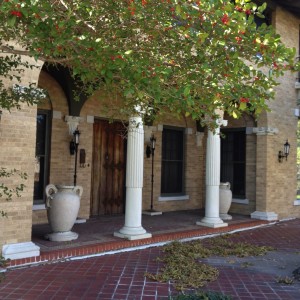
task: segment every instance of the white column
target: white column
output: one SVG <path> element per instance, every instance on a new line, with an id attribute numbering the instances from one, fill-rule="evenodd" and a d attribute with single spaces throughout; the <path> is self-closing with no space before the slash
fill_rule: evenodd
<path id="1" fill-rule="evenodd" d="M 145 230 L 141 225 L 142 213 L 142 191 L 143 183 L 144 141 L 144 133 L 142 119 L 141 117 L 131 117 L 129 120 L 128 136 L 127 143 L 127 154 L 126 177 L 126 196 L 125 219 L 125 226 L 117 232 L 114 233 L 115 236 L 132 240 L 147 238 L 149 238 L 153 236 Z"/>
<path id="2" fill-rule="evenodd" d="M 223 222 L 219 215 L 219 196 L 220 174 L 220 126 L 227 124 L 227 121 L 219 120 L 217 122 L 218 127 L 214 130 L 216 132 L 208 131 L 207 145 L 206 156 L 206 195 L 205 212 L 205 216 L 200 222 L 196 222 L 197 225 L 200 225 L 215 228 L 228 226 L 228 224 Z"/>

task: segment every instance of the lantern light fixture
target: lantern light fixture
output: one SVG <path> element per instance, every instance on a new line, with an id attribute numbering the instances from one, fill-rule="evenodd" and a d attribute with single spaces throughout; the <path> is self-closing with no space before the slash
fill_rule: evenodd
<path id="1" fill-rule="evenodd" d="M 283 151 L 279 151 L 278 154 L 278 161 L 281 162 L 283 161 L 283 158 L 286 158 L 286 161 L 289 154 L 290 148 L 290 144 L 289 144 L 287 139 L 286 142 L 286 143 L 282 146 L 284 146 Z"/>
<path id="2" fill-rule="evenodd" d="M 78 145 L 79 145 L 79 139 L 80 133 L 78 129 L 78 128 L 74 131 L 73 135 L 74 135 L 75 144 Z"/>
<path id="3" fill-rule="evenodd" d="M 76 186 L 77 180 L 77 157 L 78 153 L 79 139 L 80 133 L 78 129 L 78 128 L 74 131 L 73 135 L 74 135 L 73 141 L 74 139 L 73 143 L 75 144 L 75 162 L 74 179 L 74 186 Z"/>

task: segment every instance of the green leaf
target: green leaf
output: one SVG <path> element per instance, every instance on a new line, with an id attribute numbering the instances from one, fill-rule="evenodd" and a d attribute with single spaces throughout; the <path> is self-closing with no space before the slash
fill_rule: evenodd
<path id="1" fill-rule="evenodd" d="M 16 16 L 12 16 L 8 19 L 7 24 L 11 27 L 13 27 L 15 24 L 17 19 Z"/>
<path id="2" fill-rule="evenodd" d="M 184 96 L 186 96 L 187 97 L 190 93 L 190 86 L 186 86 L 184 89 Z"/>
<path id="3" fill-rule="evenodd" d="M 247 104 L 245 102 L 241 102 L 239 107 L 241 111 L 242 110 L 245 110 L 247 108 Z"/>

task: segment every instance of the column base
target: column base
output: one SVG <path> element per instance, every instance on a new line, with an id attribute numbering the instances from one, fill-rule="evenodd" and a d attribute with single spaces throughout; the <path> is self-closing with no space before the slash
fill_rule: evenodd
<path id="1" fill-rule="evenodd" d="M 278 220 L 278 216 L 277 214 L 273 212 L 268 212 L 256 211 L 252 213 L 251 214 L 251 218 L 256 219 L 270 221 L 276 221 Z"/>
<path id="2" fill-rule="evenodd" d="M 7 244 L 2 246 L 2 256 L 6 259 L 11 259 L 11 260 L 15 259 L 19 259 L 38 256 L 40 255 L 40 247 L 36 245 L 32 242 L 22 242 L 24 243 Z"/>
<path id="3" fill-rule="evenodd" d="M 142 227 L 136 228 L 132 228 L 124 226 L 124 227 L 117 232 L 114 232 L 114 236 L 117 237 L 126 239 L 130 240 L 134 240 L 150 238 L 152 237 L 152 235 L 151 233 L 147 233 L 145 229 Z"/>
<path id="4" fill-rule="evenodd" d="M 70 231 L 66 231 L 68 232 L 56 232 L 48 234 L 45 235 L 45 239 L 52 241 L 56 241 L 58 242 L 65 241 L 69 241 L 77 239 L 79 235 L 77 233 Z"/>
<path id="5" fill-rule="evenodd" d="M 205 217 L 200 221 L 196 222 L 196 225 L 198 225 L 213 228 L 217 228 L 224 227 L 228 226 L 228 223 L 224 223 L 220 218 L 213 218 Z"/>

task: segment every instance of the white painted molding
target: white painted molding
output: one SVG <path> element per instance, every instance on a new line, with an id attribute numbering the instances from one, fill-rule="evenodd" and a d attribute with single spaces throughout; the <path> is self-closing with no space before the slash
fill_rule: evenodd
<path id="1" fill-rule="evenodd" d="M 162 124 L 158 124 L 157 127 L 157 131 L 161 131 L 162 133 L 163 129 L 163 125 Z"/>
<path id="2" fill-rule="evenodd" d="M 87 121 L 87 123 L 92 124 L 94 124 L 94 116 L 87 115 L 86 119 Z"/>
<path id="3" fill-rule="evenodd" d="M 193 133 L 193 129 L 191 128 L 186 128 L 185 131 L 186 136 L 187 135 L 191 135 Z"/>
<path id="4" fill-rule="evenodd" d="M 40 247 L 39 247 L 32 242 L 22 242 L 24 243 L 7 244 L 3 246 L 2 251 L 2 256 L 6 259 L 19 259 L 38 256 L 40 255 Z"/>
<path id="5" fill-rule="evenodd" d="M 204 133 L 205 132 L 196 132 L 196 141 L 197 147 L 201 147 L 203 143 Z"/>
<path id="6" fill-rule="evenodd" d="M 56 111 L 54 109 L 52 115 L 53 119 L 60 119 L 58 120 L 62 119 L 62 113 L 60 111 Z"/>
<path id="7" fill-rule="evenodd" d="M 254 128 L 252 127 L 246 127 L 246 135 L 249 135 L 254 133 Z"/>
<path id="8" fill-rule="evenodd" d="M 251 214 L 251 218 L 256 219 L 270 221 L 274 221 L 278 220 L 278 215 L 276 213 L 272 212 L 266 212 L 256 211 L 252 213 Z"/>
<path id="9" fill-rule="evenodd" d="M 249 203 L 249 199 L 241 199 L 233 198 L 232 201 L 232 203 L 243 204 L 244 205 L 248 205 Z"/>
<path id="10" fill-rule="evenodd" d="M 69 127 L 69 134 L 72 135 L 73 135 L 74 132 L 77 128 L 79 124 L 79 123 L 83 121 L 83 118 L 82 117 L 74 116 L 65 116 L 65 120 L 67 123 Z"/>
<path id="11" fill-rule="evenodd" d="M 294 202 L 294 206 L 300 206 L 300 200 L 295 200 Z"/>
<path id="12" fill-rule="evenodd" d="M 156 131 L 156 126 L 144 126 L 144 142 L 146 143 L 150 143 L 150 140 L 152 133 Z"/>
<path id="13" fill-rule="evenodd" d="M 254 127 L 253 129 L 253 133 L 256 133 L 256 135 L 273 135 L 278 133 L 280 131 L 276 128 L 270 127 Z"/>
<path id="14" fill-rule="evenodd" d="M 160 202 L 167 201 L 176 201 L 189 200 L 189 195 L 184 195 L 180 196 L 160 196 L 158 197 L 158 201 L 162 201 Z"/>
<path id="15" fill-rule="evenodd" d="M 32 209 L 33 211 L 44 210 L 46 209 L 45 204 L 34 204 Z"/>

